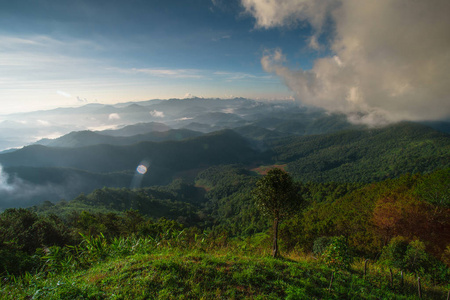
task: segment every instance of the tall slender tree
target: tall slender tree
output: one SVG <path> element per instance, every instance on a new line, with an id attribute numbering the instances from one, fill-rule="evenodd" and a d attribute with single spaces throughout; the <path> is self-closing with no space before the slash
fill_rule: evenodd
<path id="1" fill-rule="evenodd" d="M 272 256 L 275 257 L 279 256 L 278 241 L 278 225 L 282 220 L 296 212 L 300 208 L 301 200 L 297 193 L 294 182 L 289 174 L 281 169 L 276 168 L 268 171 L 267 175 L 262 178 L 256 183 L 256 187 L 253 191 L 253 198 L 259 208 L 263 214 L 273 218 L 273 243 Z"/>

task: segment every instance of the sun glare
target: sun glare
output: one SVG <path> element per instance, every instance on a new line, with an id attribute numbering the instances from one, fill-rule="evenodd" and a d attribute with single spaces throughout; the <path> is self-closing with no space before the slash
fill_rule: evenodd
<path id="1" fill-rule="evenodd" d="M 147 170 L 147 167 L 141 164 L 141 165 L 138 166 L 136 170 L 138 173 L 143 175 L 146 174 Z"/>

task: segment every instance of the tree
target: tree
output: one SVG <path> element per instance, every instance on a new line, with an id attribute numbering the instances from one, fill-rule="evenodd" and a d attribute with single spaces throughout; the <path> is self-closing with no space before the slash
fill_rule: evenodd
<path id="1" fill-rule="evenodd" d="M 256 187 L 252 192 L 254 201 L 263 214 L 273 218 L 273 249 L 272 253 L 273 257 L 277 257 L 279 255 L 278 244 L 278 228 L 279 222 L 286 217 L 291 215 L 298 210 L 301 200 L 297 195 L 297 192 L 291 176 L 283 170 L 275 168 L 268 171 L 267 175 L 262 178 L 256 183 Z"/>

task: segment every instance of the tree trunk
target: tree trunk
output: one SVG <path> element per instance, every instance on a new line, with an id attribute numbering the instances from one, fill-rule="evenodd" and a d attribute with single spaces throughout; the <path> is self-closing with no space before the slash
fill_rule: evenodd
<path id="1" fill-rule="evenodd" d="M 274 225 L 273 229 L 274 231 L 273 248 L 272 256 L 275 258 L 276 257 L 278 257 L 278 224 L 279 220 L 277 216 L 274 220 Z"/>

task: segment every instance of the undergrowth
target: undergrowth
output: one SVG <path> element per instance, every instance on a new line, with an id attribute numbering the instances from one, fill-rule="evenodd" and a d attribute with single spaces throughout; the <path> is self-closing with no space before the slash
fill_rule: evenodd
<path id="1" fill-rule="evenodd" d="M 327 260 L 297 253 L 293 253 L 282 258 L 273 259 L 263 252 L 267 237 L 263 235 L 220 243 L 211 241 L 203 235 L 197 234 L 188 237 L 183 231 L 172 231 L 153 238 L 124 237 L 107 240 L 102 234 L 96 237 L 84 236 L 81 245 L 61 248 L 53 247 L 44 250 L 41 257 L 42 267 L 36 273 L 26 273 L 20 276 L 3 275 L 1 279 L 0 299 L 266 299 L 419 299 L 416 274 L 410 273 L 401 274 L 397 269 L 391 269 L 392 275 L 388 268 L 382 265 L 355 259 L 347 268 L 339 268 L 329 264 Z M 445 299 L 450 286 L 445 284 L 433 285 L 431 279 L 421 278 L 422 299 Z M 364 276 L 364 265 L 367 271 Z"/>

